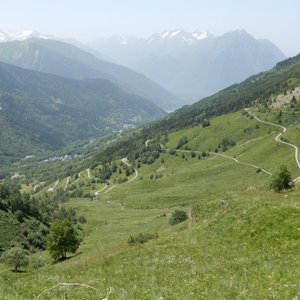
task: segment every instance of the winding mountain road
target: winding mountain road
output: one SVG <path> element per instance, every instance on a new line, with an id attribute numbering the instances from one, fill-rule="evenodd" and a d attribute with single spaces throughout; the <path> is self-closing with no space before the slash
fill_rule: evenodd
<path id="1" fill-rule="evenodd" d="M 88 180 L 89 179 L 91 179 L 90 169 L 87 169 Z"/>
<path id="2" fill-rule="evenodd" d="M 107 185 L 106 184 L 103 188 L 95 192 L 95 196 L 96 196 L 103 191 L 109 186 Z"/>
<path id="3" fill-rule="evenodd" d="M 136 180 L 136 179 L 138 176 L 138 170 L 135 168 L 134 167 L 135 175 L 133 178 L 126 182 L 127 183 L 129 183 L 135 180 Z M 121 161 L 128 166 L 130 167 L 132 166 L 128 163 L 128 159 L 127 158 L 123 158 Z"/>
<path id="4" fill-rule="evenodd" d="M 260 169 L 263 172 L 271 176 L 273 176 L 271 175 L 273 174 L 268 171 L 262 168 L 255 165 L 243 162 L 240 161 L 236 158 L 221 154 L 212 152 L 208 152 L 211 154 L 223 157 L 230 159 L 231 159 L 237 163 L 239 164 L 248 166 L 256 169 L 256 170 Z"/>
<path id="5" fill-rule="evenodd" d="M 232 160 L 238 164 L 245 165 L 257 169 L 255 170 L 259 169 L 263 172 L 271 176 L 272 176 L 272 173 L 262 168 L 252 164 L 242 162 L 237 159 L 238 158 L 233 157 L 218 153 L 212 152 L 207 152 L 212 155 L 218 156 Z M 181 150 L 175 150 L 179 152 L 189 153 L 194 152 L 199 154 L 203 153 L 199 151 Z M 166 150 L 168 150 L 167 148 Z"/>
<path id="6" fill-rule="evenodd" d="M 78 178 L 74 181 L 77 182 L 79 181 L 82 174 L 82 170 L 78 175 Z"/>
<path id="7" fill-rule="evenodd" d="M 54 191 L 59 183 L 59 179 L 57 179 L 57 180 L 51 188 L 48 188 L 47 192 L 48 191 L 49 192 L 54 192 Z"/>
<path id="8" fill-rule="evenodd" d="M 298 156 L 299 154 L 299 150 L 297 146 L 293 144 L 286 142 L 281 139 L 281 137 L 287 130 L 287 128 L 281 125 L 265 121 L 264 121 L 260 119 L 252 113 L 249 109 L 246 109 L 244 110 L 258 121 L 262 123 L 278 127 L 282 129 L 282 132 L 278 134 L 275 138 L 276 141 L 280 143 L 285 144 L 289 146 L 294 148 L 295 151 L 294 154 L 295 161 L 297 165 L 298 169 L 300 169 L 300 164 Z M 294 182 L 298 181 L 300 178 L 300 176 L 295 179 L 294 178 Z"/>
<path id="9" fill-rule="evenodd" d="M 68 176 L 64 189 L 64 191 L 66 191 L 68 187 L 70 179 L 70 176 Z"/>
<path id="10" fill-rule="evenodd" d="M 148 139 L 147 141 L 146 139 L 145 146 L 147 149 L 148 147 L 149 142 L 150 142 L 154 140 L 155 139 Z"/>
<path id="11" fill-rule="evenodd" d="M 109 193 L 112 190 L 118 186 L 119 185 L 114 185 L 109 187 L 109 185 L 104 185 L 106 186 L 101 189 L 95 192 L 95 196 L 96 196 L 102 192 L 103 192 L 103 194 Z M 133 178 L 123 184 L 127 184 L 137 179 L 138 175 L 138 170 L 135 168 L 134 167 L 135 174 Z M 122 163 L 126 164 L 127 166 L 131 167 L 131 165 L 129 163 L 127 158 L 123 158 L 122 160 L 121 158 Z"/>

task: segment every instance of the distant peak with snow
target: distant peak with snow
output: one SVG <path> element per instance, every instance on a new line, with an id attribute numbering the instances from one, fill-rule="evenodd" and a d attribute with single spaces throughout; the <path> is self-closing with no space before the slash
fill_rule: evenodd
<path id="1" fill-rule="evenodd" d="M 153 35 L 149 38 L 148 43 L 152 43 L 156 41 L 164 41 L 179 40 L 186 44 L 191 45 L 212 36 L 211 34 L 205 31 L 199 31 L 199 30 L 192 32 L 188 32 L 183 30 L 177 29 L 175 30 L 171 30 L 156 34 Z"/>
<path id="2" fill-rule="evenodd" d="M 0 31 L 0 42 L 20 41 L 22 41 L 32 38 L 50 39 L 50 36 L 43 35 L 35 31 L 28 30 L 24 30 L 22 31 L 18 31 L 10 32 Z"/>

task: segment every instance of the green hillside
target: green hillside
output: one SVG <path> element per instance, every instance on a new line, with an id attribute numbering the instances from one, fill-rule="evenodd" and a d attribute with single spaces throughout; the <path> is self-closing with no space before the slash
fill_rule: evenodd
<path id="1" fill-rule="evenodd" d="M 300 171 L 296 164 L 292 147 L 277 142 L 275 138 L 281 130 L 278 126 L 261 123 L 243 110 L 211 119 L 209 127 L 198 126 L 169 134 L 165 149 L 153 163 L 141 163 L 137 170 L 138 174 L 129 175 L 127 183 L 119 183 L 118 178 L 125 176 L 125 171 L 118 173 L 123 164 L 117 160 L 117 171 L 110 176 L 110 188 L 98 181 L 100 164 L 89 171 L 83 169 L 80 176 L 72 176 L 67 187 L 69 197 L 75 191 L 82 191 L 88 195 L 72 197 L 64 206 L 74 208 L 88 220 L 84 227 L 85 238 L 76 256 L 54 265 L 46 252 L 34 254 L 42 261 L 44 266 L 36 270 L 31 265 L 24 274 L 11 273 L 7 268 L 1 276 L 3 284 L 2 298 L 7 299 L 21 299 L 32 298 L 48 289 L 40 298 L 45 299 L 64 297 L 75 299 L 102 299 L 109 293 L 109 299 L 119 299 L 125 296 L 129 299 L 187 299 L 262 298 L 292 298 L 298 295 L 297 285 L 299 274 L 299 214 L 300 208 L 298 199 L 300 192 L 298 184 L 291 192 L 275 193 L 268 188 L 272 176 L 257 169 L 262 168 L 273 174 L 281 163 L 287 165 L 294 179 L 300 175 Z M 158 234 L 158 238 L 141 245 L 130 245 L 126 243 L 130 236 L 140 233 Z M 190 217 L 184 223 L 174 226 L 169 225 L 169 218 L 175 209 L 184 209 Z M 251 108 L 250 113 L 273 122 L 273 111 L 260 113 L 261 108 Z M 229 137 L 235 142 L 226 150 L 218 145 L 224 137 Z M 286 123 L 291 123 L 293 115 L 289 104 L 283 108 Z M 300 146 L 293 134 L 298 123 L 288 127 L 286 134 L 291 134 L 290 142 Z M 188 142 L 173 154 L 167 149 L 176 148 L 183 135 L 187 137 Z M 49 182 L 35 197 L 42 197 L 53 184 Z M 147 149 L 156 148 L 156 141 L 148 141 Z M 62 179 L 57 187 L 63 189 L 68 179 Z M 79 283 L 83 286 L 63 286 L 62 283 Z M 129 164 L 138 166 L 139 158 Z"/>
<path id="2" fill-rule="evenodd" d="M 79 140 L 110 135 L 115 131 L 123 130 L 127 128 L 138 126 L 146 122 L 152 121 L 164 115 L 163 111 L 149 101 L 136 95 L 127 93 L 108 81 L 99 79 L 78 81 L 23 69 L 0 63 L 0 122 L 1 126 L 0 137 L 0 156 L 1 162 L 23 158 L 27 155 L 36 155 L 48 149 L 52 150 L 57 149 Z"/>
<path id="3" fill-rule="evenodd" d="M 40 264 L 31 263 L 22 273 L 11 272 L 8 266 L 0 265 L 1 298 L 6 299 L 204 299 L 297 299 L 299 292 L 300 203 L 299 124 L 300 99 L 297 70 L 299 58 L 281 63 L 271 72 L 259 75 L 270 90 L 262 95 L 270 95 L 264 99 L 256 93 L 262 86 L 260 82 L 251 89 L 244 83 L 234 87 L 251 102 L 242 102 L 240 97 L 232 98 L 226 96 L 231 87 L 218 95 L 224 95 L 224 107 L 216 96 L 194 105 L 194 113 L 189 106 L 164 119 L 103 144 L 96 155 L 83 163 L 83 159 L 69 163 L 48 162 L 38 171 L 30 171 L 30 165 L 15 165 L 13 172 L 20 174 L 16 181 L 41 204 L 47 199 L 57 199 L 57 205 L 64 209 L 75 209 L 87 222 L 80 225 L 80 234 L 83 240 L 76 254 L 63 261 L 54 263 L 47 251 L 36 252 L 30 256 L 33 261 L 38 259 Z M 292 189 L 276 192 L 269 187 L 281 165 L 286 166 L 295 185 Z M 176 210 L 185 211 L 189 219 L 176 225 L 170 225 L 170 218 Z M 46 174 L 43 180 L 43 170 L 47 168 L 59 176 L 52 178 Z M 277 78 L 286 78 L 287 85 L 276 87 Z M 199 112 L 206 113 L 195 122 L 194 116 L 198 116 Z M 235 99 L 231 106 L 227 106 L 229 99 Z M 67 170 L 71 172 L 66 176 L 61 175 Z M 78 173 L 75 165 L 82 167 Z M 265 82 L 271 78 L 270 85 Z M 222 113 L 223 109 L 231 112 Z"/>
<path id="4" fill-rule="evenodd" d="M 197 102 L 192 105 L 183 107 L 159 122 L 152 125 L 152 130 L 163 132 L 164 131 L 176 130 L 201 124 L 205 119 L 209 119 L 216 116 L 239 110 L 243 108 L 252 106 L 256 103 L 267 105 L 273 100 L 273 96 L 290 91 L 300 85 L 300 54 L 298 56 L 288 59 L 278 64 L 271 70 L 251 77 L 239 84 L 234 85 L 223 90 L 209 97 L 203 99 Z"/>

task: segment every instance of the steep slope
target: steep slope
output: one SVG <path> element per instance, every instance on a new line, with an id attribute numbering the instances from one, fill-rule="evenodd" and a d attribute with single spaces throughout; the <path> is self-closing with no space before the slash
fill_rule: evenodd
<path id="1" fill-rule="evenodd" d="M 240 82 L 251 75 L 269 69 L 276 63 L 285 58 L 284 54 L 273 44 L 269 41 L 256 39 L 243 30 L 230 32 L 219 37 L 215 37 L 208 33 L 199 31 L 191 33 L 180 30 L 174 30 L 151 36 L 149 39 L 139 39 L 131 37 L 114 37 L 110 40 L 99 39 L 89 44 L 102 53 L 113 58 L 114 60 L 148 76 L 175 94 L 190 101 L 210 95 L 231 84 Z"/>
<path id="2" fill-rule="evenodd" d="M 193 126 L 203 122 L 203 121 L 226 113 L 233 112 L 252 105 L 255 103 L 271 103 L 274 96 L 282 93 L 286 93 L 300 86 L 300 54 L 296 56 L 283 61 L 277 64 L 273 69 L 250 77 L 241 83 L 233 85 L 209 97 L 203 99 L 189 106 L 186 106 L 169 115 L 161 121 L 149 126 L 151 130 L 168 131 L 176 129 L 180 129 Z"/>
<path id="3" fill-rule="evenodd" d="M 12 159 L 20 158 L 30 154 L 36 154 L 36 150 L 49 149 L 57 149 L 73 141 L 95 137 L 100 137 L 124 128 L 136 126 L 153 120 L 164 115 L 162 110 L 149 101 L 136 95 L 127 93 L 108 81 L 100 79 L 92 79 L 79 81 L 23 69 L 0 62 L 0 121 L 1 125 L 0 140 L 0 151 L 2 158 L 12 157 Z"/>
<path id="4" fill-rule="evenodd" d="M 176 97 L 145 76 L 137 73 L 125 67 L 104 61 L 72 45 L 59 41 L 47 39 L 28 39 L 24 41 L 14 41 L 6 43 L 0 43 L 0 61 L 29 69 L 77 79 L 87 79 L 96 78 L 107 79 L 113 82 L 128 92 L 137 94 L 148 99 L 160 107 L 166 110 L 171 110 L 180 105 Z"/>
<path id="5" fill-rule="evenodd" d="M 185 106 L 162 119 L 145 126 L 133 137 L 119 141 L 114 145 L 110 145 L 105 151 L 101 151 L 95 158 L 96 161 L 103 161 L 124 157 L 129 155 L 133 157 L 143 146 L 145 142 L 150 139 L 164 139 L 165 135 L 175 131 L 200 125 L 204 127 L 209 125 L 209 120 L 214 117 L 233 112 L 258 104 L 262 104 L 267 107 L 274 99 L 279 94 L 287 94 L 297 87 L 300 87 L 300 55 L 296 56 L 279 63 L 271 70 L 251 77 L 239 84 L 234 85 L 223 90 L 211 96 L 201 100 L 189 106 Z"/>

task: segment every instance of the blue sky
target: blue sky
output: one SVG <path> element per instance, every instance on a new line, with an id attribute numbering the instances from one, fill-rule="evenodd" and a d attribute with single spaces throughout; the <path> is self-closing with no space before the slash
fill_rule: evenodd
<path id="1" fill-rule="evenodd" d="M 256 37 L 269 39 L 279 46 L 287 55 L 294 55 L 300 52 L 300 32 L 298 23 L 300 14 L 300 0 L 253 0 L 249 1 L 235 0 L 210 0 L 206 1 L 196 0 L 84 0 L 0 0 L 0 30 L 10 31 L 27 29 L 36 30 L 42 33 L 51 34 L 62 37 L 73 37 L 83 41 L 87 41 L 100 36 L 109 36 L 115 34 L 131 34 L 146 37 L 154 33 L 177 28 L 191 31 L 195 29 L 207 30 L 216 35 L 220 35 L 228 31 L 238 29 L 244 29 Z"/>

